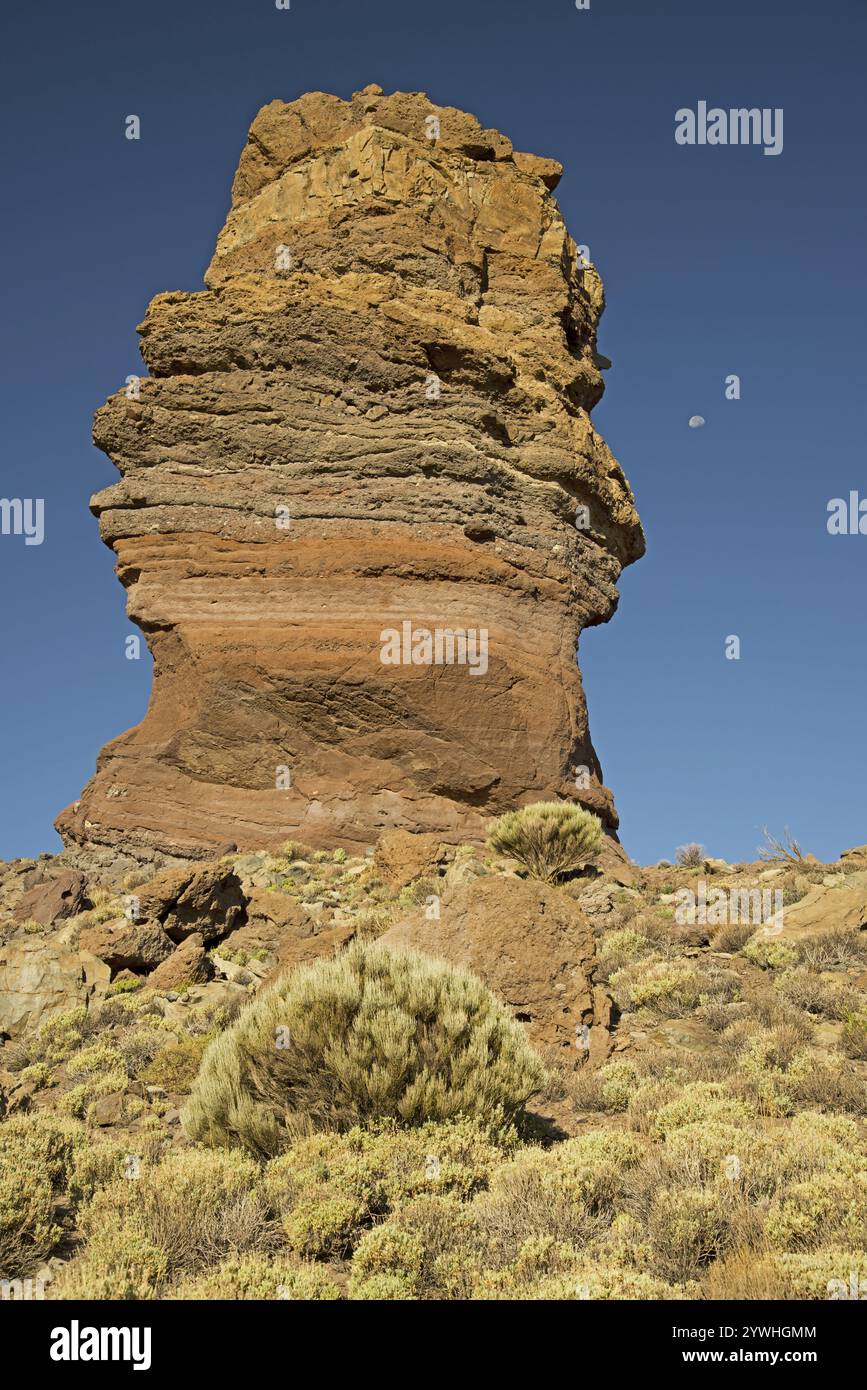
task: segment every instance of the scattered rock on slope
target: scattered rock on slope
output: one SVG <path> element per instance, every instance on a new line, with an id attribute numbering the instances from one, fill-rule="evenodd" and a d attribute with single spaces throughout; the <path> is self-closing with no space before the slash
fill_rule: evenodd
<path id="1" fill-rule="evenodd" d="M 13 918 L 20 922 L 31 920 L 45 926 L 59 920 L 73 916 L 81 910 L 85 902 L 85 882 L 82 874 L 74 870 L 66 869 L 32 887 L 21 896 L 13 910 Z"/>
<path id="2" fill-rule="evenodd" d="M 439 920 L 429 918 L 424 909 L 387 931 L 381 939 L 386 944 L 409 946 L 475 972 L 510 1006 L 516 1017 L 527 1025 L 528 1035 L 535 1044 L 573 1049 L 577 1061 L 583 1049 L 578 1047 L 581 1027 L 589 1027 L 591 1058 L 605 1054 L 605 1029 L 601 1026 L 602 999 L 594 996 L 591 973 L 595 959 L 594 939 L 587 917 L 563 891 L 533 880 L 494 876 L 446 891 L 441 900 Z"/>

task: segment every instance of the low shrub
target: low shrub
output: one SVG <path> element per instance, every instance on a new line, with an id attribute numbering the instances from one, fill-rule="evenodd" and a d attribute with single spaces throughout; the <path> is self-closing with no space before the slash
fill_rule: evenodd
<path id="1" fill-rule="evenodd" d="M 742 953 L 748 960 L 764 969 L 785 969 L 796 965 L 800 959 L 798 950 L 792 943 L 765 935 L 758 934 L 753 936 L 743 948 Z"/>
<path id="2" fill-rule="evenodd" d="M 52 1067 L 65 1062 L 82 1043 L 87 1026 L 87 1010 L 83 1007 L 77 1007 L 53 1015 L 43 1023 L 33 1035 L 9 1046 L 10 1057 L 6 1063 L 10 1070 L 17 1071 L 35 1062 L 43 1062 Z"/>
<path id="3" fill-rule="evenodd" d="M 565 1244 L 581 1246 L 611 1223 L 628 1171 L 640 1160 L 644 1146 L 636 1136 L 618 1131 L 599 1131 L 558 1144 L 550 1150 L 526 1149 L 492 1175 L 489 1192 L 481 1194 L 473 1203 L 473 1216 L 484 1237 L 487 1261 L 494 1266 L 512 1261 L 527 1238 L 551 1235 Z"/>
<path id="4" fill-rule="evenodd" d="M 82 1300 L 105 1301 L 147 1300 L 158 1297 L 167 1277 L 166 1255 L 149 1240 L 137 1226 L 114 1222 L 91 1232 L 86 1248 L 56 1274 L 47 1290 L 47 1297 L 52 1300 Z"/>
<path id="5" fill-rule="evenodd" d="M 702 1285 L 702 1297 L 711 1300 L 778 1301 L 827 1300 L 858 1298 L 867 1280 L 867 1257 L 861 1249 L 831 1247 L 813 1251 L 784 1252 L 765 1250 L 738 1250 L 711 1266 Z"/>
<path id="6" fill-rule="evenodd" d="M 215 1268 L 182 1282 L 170 1295 L 173 1300 L 220 1301 L 280 1300 L 291 1301 L 334 1301 L 340 1297 L 340 1291 L 325 1269 L 316 1264 L 254 1254 L 241 1257 L 234 1255 Z"/>
<path id="7" fill-rule="evenodd" d="M 599 1068 L 583 1068 L 571 1086 L 572 1099 L 579 1109 L 596 1110 L 610 1113 L 625 1110 L 640 1084 L 639 1074 L 634 1064 L 626 1059 L 616 1058 Z"/>
<path id="8" fill-rule="evenodd" d="M 681 1088 L 676 1096 L 658 1109 L 650 1130 L 655 1137 L 663 1138 L 680 1128 L 690 1125 L 727 1124 L 743 1127 L 749 1126 L 752 1112 L 745 1103 L 732 1095 L 723 1084 L 712 1082 L 697 1082 Z"/>
<path id="9" fill-rule="evenodd" d="M 654 1272 L 662 1278 L 676 1282 L 697 1278 L 709 1264 L 733 1246 L 735 1242 L 732 1205 L 723 1193 L 705 1188 L 661 1189 L 655 1192 L 648 1206 L 646 1231 Z"/>
<path id="10" fill-rule="evenodd" d="M 829 981 L 816 971 L 805 966 L 799 966 L 784 971 L 775 981 L 775 987 L 782 997 L 797 1008 L 832 1019 L 842 1019 L 851 1012 L 857 1001 L 856 992 L 837 981 Z"/>
<path id="11" fill-rule="evenodd" d="M 847 1057 L 857 1060 L 867 1060 L 867 1011 L 862 1010 L 850 1012 L 844 1015 L 841 1039 L 841 1045 Z"/>
<path id="12" fill-rule="evenodd" d="M 754 934 L 756 929 L 754 925 L 750 923 L 733 922 L 722 925 L 712 937 L 710 943 L 712 950 L 734 954 L 741 950 Z"/>
<path id="13" fill-rule="evenodd" d="M 678 1017 L 710 1002 L 727 1002 L 738 997 L 740 989 L 738 977 L 732 972 L 720 969 L 716 966 L 701 966 L 688 959 L 650 959 L 637 961 L 615 972 L 609 980 L 615 999 L 621 1009 L 646 1009 L 650 1012 L 665 1017 Z"/>
<path id="14" fill-rule="evenodd" d="M 560 802 L 540 802 L 503 815 L 494 824 L 488 836 L 490 847 L 501 854 L 517 860 L 531 876 L 548 883 L 555 883 L 567 873 L 584 866 L 595 858 L 602 844 L 602 827 L 598 817 L 574 803 Z"/>
<path id="15" fill-rule="evenodd" d="M 141 1072 L 141 1080 L 147 1084 L 163 1087 L 167 1092 L 188 1093 L 195 1082 L 208 1042 L 207 1036 L 185 1036 L 171 1042 L 157 1051 L 150 1062 Z"/>
<path id="16" fill-rule="evenodd" d="M 771 1245 L 785 1251 L 813 1249 L 828 1243 L 863 1249 L 867 1241 L 867 1170 L 857 1174 L 828 1173 L 816 1175 L 781 1192 L 769 1210 L 766 1222 L 766 1233 Z"/>
<path id="17" fill-rule="evenodd" d="M 597 948 L 598 966 L 597 976 L 601 980 L 607 980 L 617 971 L 653 952 L 653 946 L 647 936 L 631 927 L 622 927 L 605 934 L 599 943 Z"/>
<path id="18" fill-rule="evenodd" d="M 694 868 L 701 868 L 706 857 L 704 846 L 698 843 L 692 842 L 676 848 L 676 864 L 681 867 Z"/>
<path id="19" fill-rule="evenodd" d="M 509 1120 L 519 1115 L 528 1099 L 544 1085 L 544 1068 L 506 1007 L 475 976 L 414 952 L 354 943 L 343 954 L 287 974 L 244 1009 L 235 1023 L 209 1046 L 183 1118 L 188 1135 L 210 1145 L 242 1145 L 266 1158 L 277 1154 L 304 1132 L 327 1129 L 346 1130 L 371 1119 L 393 1118 L 408 1126 L 465 1115 Z"/>
<path id="20" fill-rule="evenodd" d="M 49 1254 L 60 1234 L 60 1229 L 54 1220 L 53 1189 L 48 1176 L 39 1170 L 12 1168 L 3 1164 L 0 1168 L 0 1278 L 13 1279 L 29 1274 L 35 1266 Z"/>
<path id="21" fill-rule="evenodd" d="M 867 934 L 857 928 L 840 925 L 801 939 L 797 946 L 798 957 L 803 964 L 814 970 L 826 970 L 845 969 L 863 963 L 867 960 Z"/>
<path id="22" fill-rule="evenodd" d="M 385 1224 L 375 1227 L 362 1237 L 352 1261 L 348 1296 L 353 1300 L 465 1299 L 470 1297 L 474 1282 L 481 1268 L 480 1237 L 475 1225 L 471 1208 L 453 1196 L 432 1194 L 418 1197 L 402 1204 Z"/>
<path id="23" fill-rule="evenodd" d="M 180 1276 L 197 1274 L 227 1257 L 267 1248 L 275 1240 L 275 1230 L 263 1192 L 259 1165 L 245 1155 L 188 1149 L 173 1152 L 156 1165 L 144 1162 L 125 1176 L 98 1188 L 80 1213 L 79 1224 L 87 1241 L 82 1252 L 69 1264 L 51 1287 L 51 1298 L 118 1299 L 159 1297 L 169 1282 Z"/>

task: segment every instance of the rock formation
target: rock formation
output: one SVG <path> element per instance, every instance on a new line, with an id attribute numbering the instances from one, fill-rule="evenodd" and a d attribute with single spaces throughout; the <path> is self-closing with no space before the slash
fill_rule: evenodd
<path id="1" fill-rule="evenodd" d="M 145 719 L 102 750 L 95 777 L 57 823 L 70 852 L 194 858 L 297 838 L 307 844 L 358 849 L 389 827 L 431 832 L 451 840 L 480 834 L 487 816 L 542 798 L 576 797 L 616 829 L 616 815 L 590 741 L 576 652 L 579 633 L 613 614 L 620 569 L 642 554 L 643 537 L 628 483 L 588 418 L 603 389 L 595 338 L 604 295 L 595 268 L 581 265 L 552 192 L 562 171 L 555 161 L 516 152 L 505 137 L 417 93 L 384 94 L 371 86 L 347 102 L 322 93 L 268 105 L 255 117 L 235 180 L 231 208 L 201 293 L 161 293 L 152 302 L 140 331 L 149 376 L 133 380 L 96 413 L 94 438 L 123 476 L 91 502 L 154 660 L 154 689 Z"/>
<path id="2" fill-rule="evenodd" d="M 509 1005 L 515 1017 L 526 1025 L 528 1035 L 535 1045 L 569 1050 L 578 1061 L 586 1051 L 594 1062 L 607 1055 L 610 1004 L 604 990 L 593 987 L 591 976 L 595 962 L 594 938 L 589 920 L 572 899 L 559 890 L 532 880 L 489 876 L 446 890 L 433 919 L 429 910 L 420 910 L 389 930 L 380 938 L 388 945 L 410 947 L 444 959 L 479 976 Z"/>

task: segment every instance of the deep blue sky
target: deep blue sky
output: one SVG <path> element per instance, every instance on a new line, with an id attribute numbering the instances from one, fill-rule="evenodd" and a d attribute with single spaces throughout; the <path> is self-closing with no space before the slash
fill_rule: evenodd
<path id="1" fill-rule="evenodd" d="M 623 842 L 638 861 L 653 861 L 691 839 L 728 858 L 753 857 L 761 825 L 790 826 L 807 848 L 827 858 L 867 838 L 864 809 L 867 537 L 826 534 L 827 500 L 867 486 L 864 446 L 865 320 L 865 179 L 867 5 L 857 0 L 595 0 L 580 14 L 571 0 L 294 0 L 286 12 L 267 0 L 150 0 L 143 6 L 45 0 L 4 14 L 2 271 L 4 284 L 2 497 L 45 497 L 48 533 L 42 547 L 0 536 L 3 775 L 0 856 L 9 858 L 59 846 L 50 822 L 91 776 L 98 748 L 145 713 L 150 663 L 124 660 L 124 598 L 86 502 L 117 473 L 90 442 L 90 415 L 140 365 L 135 328 L 154 292 L 198 288 L 227 208 L 231 180 L 251 117 L 264 102 L 320 88 L 345 97 L 367 84 L 425 92 L 504 131 L 519 149 L 557 157 L 567 166 L 557 195 L 575 240 L 588 244 L 608 290 L 600 347 L 614 362 L 595 420 L 631 479 L 648 536 L 648 555 L 622 577 L 620 610 L 610 625 L 585 634 L 581 654 L 595 743 L 621 812 Z M 784 153 L 768 158 L 758 148 L 681 148 L 674 143 L 674 110 L 697 105 L 784 107 Z M 143 122 L 140 142 L 124 139 L 124 117 L 135 112 Z M 724 400 L 726 374 L 741 375 L 742 400 Z M 724 639 L 739 634 L 742 660 L 725 660 Z M 701 431 L 686 427 L 693 413 L 707 418 Z"/>

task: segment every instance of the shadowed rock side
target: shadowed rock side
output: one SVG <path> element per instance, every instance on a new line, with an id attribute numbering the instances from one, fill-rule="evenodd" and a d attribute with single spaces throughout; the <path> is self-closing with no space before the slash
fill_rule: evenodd
<path id="1" fill-rule="evenodd" d="M 480 833 L 486 816 L 541 798 L 577 797 L 616 829 L 616 816 L 590 741 L 575 648 L 581 631 L 612 616 L 620 570 L 643 553 L 643 538 L 628 483 L 588 416 L 604 390 L 594 345 L 604 292 L 594 268 L 575 269 L 575 248 L 551 192 L 562 170 L 554 161 L 514 152 L 507 138 L 422 95 L 369 88 L 348 102 L 320 93 L 266 106 L 255 119 L 235 179 L 231 209 L 201 292 L 157 295 L 140 329 L 149 376 L 112 397 L 96 414 L 94 437 L 122 475 L 91 502 L 128 594 L 128 614 L 144 631 L 154 659 L 154 689 L 145 719 L 102 749 L 95 777 L 56 823 L 69 849 L 200 858 L 231 841 L 245 849 L 297 834 L 306 844 L 359 848 L 388 826 L 435 832 L 451 840 Z M 383 632 L 423 629 L 487 634 L 486 662 L 383 664 Z M 589 786 L 576 788 L 576 768 L 589 768 Z"/>

